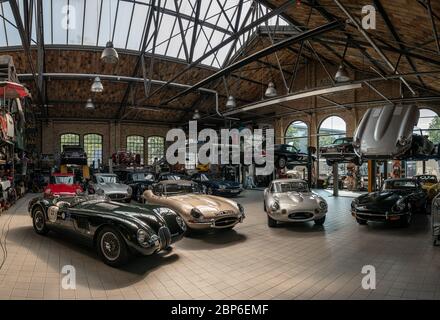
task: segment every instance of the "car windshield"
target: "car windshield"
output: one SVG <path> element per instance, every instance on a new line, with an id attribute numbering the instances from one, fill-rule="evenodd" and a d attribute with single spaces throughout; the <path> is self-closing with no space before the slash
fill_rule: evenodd
<path id="1" fill-rule="evenodd" d="M 151 182 L 155 180 L 154 175 L 151 173 L 133 173 L 131 177 L 133 181 L 147 181 Z"/>
<path id="2" fill-rule="evenodd" d="M 182 176 L 176 175 L 167 175 L 163 177 L 166 179 L 164 180 L 173 180 L 177 181 L 178 180 L 182 180 Z"/>
<path id="3" fill-rule="evenodd" d="M 164 195 L 169 196 L 179 195 L 196 193 L 200 193 L 200 191 L 198 187 L 194 184 L 168 184 L 164 185 Z"/>
<path id="4" fill-rule="evenodd" d="M 107 201 L 111 200 L 105 195 L 99 195 L 95 194 L 93 195 L 74 196 L 72 197 L 58 197 L 54 198 L 53 202 L 55 205 L 60 202 L 64 203 L 67 202 L 69 207 L 74 207 L 80 204 L 82 204 L 91 201 L 103 201 L 103 200 Z"/>
<path id="5" fill-rule="evenodd" d="M 119 183 L 119 180 L 117 176 L 115 175 L 101 175 L 97 176 L 97 182 L 100 183 Z"/>
<path id="6" fill-rule="evenodd" d="M 53 184 L 73 184 L 74 182 L 74 177 L 72 176 L 51 176 L 50 179 L 50 183 Z"/>
<path id="7" fill-rule="evenodd" d="M 306 182 L 304 181 L 292 181 L 288 182 L 279 182 L 274 184 L 274 192 L 278 193 L 295 192 L 309 192 L 309 188 Z"/>
<path id="8" fill-rule="evenodd" d="M 385 181 L 383 188 L 384 192 L 386 190 L 398 190 L 415 189 L 417 186 L 416 182 L 413 180 L 389 180 Z"/>

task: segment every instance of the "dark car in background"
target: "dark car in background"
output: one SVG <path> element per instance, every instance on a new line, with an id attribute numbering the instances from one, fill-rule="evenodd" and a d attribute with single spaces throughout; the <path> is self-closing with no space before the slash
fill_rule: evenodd
<path id="1" fill-rule="evenodd" d="M 353 137 L 345 137 L 339 138 L 334 140 L 332 144 L 328 145 L 321 146 L 319 149 L 320 155 L 321 157 L 326 159 L 327 164 L 330 166 L 335 162 L 351 162 L 357 165 L 361 165 L 362 163 L 360 159 L 354 151 L 353 141 Z"/>
<path id="2" fill-rule="evenodd" d="M 183 174 L 177 173 L 173 173 L 167 172 L 169 173 L 160 173 L 157 178 L 157 182 L 169 180 L 190 180 L 188 176 Z"/>
<path id="3" fill-rule="evenodd" d="M 102 195 L 86 195 L 88 196 L 64 197 L 37 197 L 29 202 L 28 210 L 32 219 L 35 232 L 41 235 L 47 234 L 51 230 L 64 234 L 68 233 L 80 240 L 95 247 L 99 255 L 106 264 L 117 267 L 125 263 L 131 254 L 151 255 L 168 248 L 174 243 L 182 238 L 186 230 L 186 226 L 182 218 L 174 211 L 164 206 L 152 205 L 132 205 L 113 202 L 107 197 Z"/>
<path id="4" fill-rule="evenodd" d="M 369 221 L 386 222 L 397 222 L 402 226 L 408 226 L 412 218 L 412 214 L 419 212 L 427 212 L 427 195 L 417 180 L 409 178 L 404 179 L 389 179 L 385 181 L 381 191 L 374 192 L 362 195 L 352 201 L 351 208 L 352 214 L 356 219 L 359 224 L 364 225 Z"/>
<path id="5" fill-rule="evenodd" d="M 203 173 L 196 173 L 191 176 L 191 181 L 195 182 L 201 186 L 205 193 L 212 195 L 227 196 L 236 196 L 240 194 L 243 190 L 243 189 L 240 183 L 233 181 L 225 180 L 221 179 L 209 174 Z"/>
<path id="6" fill-rule="evenodd" d="M 132 199 L 137 200 L 135 201 L 141 202 L 144 191 L 148 189 L 152 185 L 155 183 L 155 176 L 153 172 L 147 171 L 136 171 L 134 172 L 128 172 L 126 180 L 123 182 L 128 185 L 132 188 Z"/>
<path id="7" fill-rule="evenodd" d="M 62 164 L 66 164 L 83 165 L 87 165 L 87 156 L 84 150 L 81 146 L 77 146 L 65 145 L 67 146 L 63 146 L 63 151 L 60 156 L 61 165 Z"/>

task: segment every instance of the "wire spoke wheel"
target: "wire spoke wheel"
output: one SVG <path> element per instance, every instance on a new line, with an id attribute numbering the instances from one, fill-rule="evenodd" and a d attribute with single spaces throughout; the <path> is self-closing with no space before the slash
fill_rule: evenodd
<path id="1" fill-rule="evenodd" d="M 106 259 L 110 261 L 114 261 L 118 259 L 120 255 L 121 249 L 121 245 L 119 240 L 117 236 L 113 233 L 109 231 L 103 234 L 101 238 L 101 242 L 100 244 L 102 253 Z"/>

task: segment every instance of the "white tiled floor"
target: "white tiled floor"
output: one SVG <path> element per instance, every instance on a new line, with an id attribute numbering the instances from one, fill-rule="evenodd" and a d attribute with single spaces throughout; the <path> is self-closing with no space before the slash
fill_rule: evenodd
<path id="1" fill-rule="evenodd" d="M 31 221 L 26 211 L 28 202 L 32 195 L 28 195 L 0 217 L 1 243 L 7 235 L 7 259 L 0 272 L 0 299 L 231 299 L 440 299 L 440 247 L 432 247 L 429 216 L 418 215 L 412 226 L 406 229 L 378 224 L 359 226 L 354 222 L 348 210 L 351 199 L 346 197 L 334 198 L 323 192 L 329 203 L 329 213 L 324 228 L 315 227 L 312 223 L 282 226 L 275 229 L 268 228 L 262 206 L 262 191 L 247 191 L 237 200 L 244 205 L 247 213 L 247 220 L 232 231 L 198 235 L 192 238 L 186 238 L 176 244 L 171 252 L 148 257 L 137 257 L 122 269 L 113 269 L 102 263 L 93 250 L 55 233 L 39 237 L 32 229 Z M 76 266 L 77 290 L 65 290 L 61 288 L 61 268 L 68 264 Z M 364 265 L 373 265 L 376 269 L 377 283 L 376 290 L 365 290 L 361 288 L 361 270 Z"/>

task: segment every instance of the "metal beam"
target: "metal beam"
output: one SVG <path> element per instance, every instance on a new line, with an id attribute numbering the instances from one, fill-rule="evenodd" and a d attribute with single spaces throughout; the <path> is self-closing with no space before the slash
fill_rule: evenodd
<path id="1" fill-rule="evenodd" d="M 391 21 L 382 4 L 380 0 L 373 0 L 376 8 L 378 10 L 382 17 L 388 29 L 392 35 L 394 39 L 398 44 L 400 48 L 400 49 L 404 50 L 407 49 L 403 44 L 403 43 L 394 26 Z M 418 71 L 414 63 L 411 58 L 407 55 L 404 56 L 414 72 Z M 419 82 L 420 82 L 423 87 L 427 87 L 421 78 L 422 77 L 418 77 Z"/>
<path id="2" fill-rule="evenodd" d="M 191 63 L 184 69 L 180 72 L 172 77 L 168 82 L 171 83 L 177 79 L 189 70 L 201 63 L 201 62 L 214 53 L 215 53 L 229 43 L 237 39 L 242 35 L 251 30 L 265 21 L 283 12 L 292 5 L 290 0 L 284 3 L 274 10 L 273 10 L 262 17 L 245 26 L 235 33 L 228 38 L 224 39 L 223 41 L 196 60 Z M 166 83 L 151 94 L 150 97 L 156 94 L 168 85 L 168 83 Z"/>
<path id="3" fill-rule="evenodd" d="M 358 30 L 370 44 L 373 48 L 385 62 L 392 72 L 396 74 L 400 73 L 395 69 L 393 64 L 392 63 L 379 47 L 378 47 L 374 41 L 362 27 L 355 17 L 351 14 L 343 4 L 338 0 L 333 0 L 338 6 L 341 10 L 352 22 Z M 417 95 L 415 91 L 407 81 L 402 77 L 401 76 L 401 80 L 411 92 L 413 95 Z"/>
<path id="4" fill-rule="evenodd" d="M 286 39 L 250 55 L 243 59 L 223 69 L 199 82 L 190 88 L 187 89 L 168 100 L 164 103 L 168 103 L 185 95 L 217 79 L 229 74 L 234 71 L 248 64 L 273 53 L 287 47 L 291 46 L 292 44 L 300 42 L 318 35 L 323 33 L 331 31 L 341 27 L 341 23 L 338 21 L 334 21 L 303 33 Z"/>
<path id="5" fill-rule="evenodd" d="M 320 88 L 306 91 L 298 93 L 290 94 L 284 96 L 266 100 L 259 102 L 247 105 L 237 109 L 229 111 L 224 113 L 225 116 L 228 116 L 244 112 L 278 104 L 301 99 L 328 94 L 350 90 L 358 89 L 362 88 L 362 84 L 349 84 L 345 85 L 341 85 L 332 87 Z"/>
<path id="6" fill-rule="evenodd" d="M 428 11 L 428 15 L 429 13 L 432 28 L 434 37 L 436 44 L 439 55 L 440 53 L 440 45 L 438 37 L 438 34 L 435 22 L 433 15 L 433 12 L 430 0 L 427 0 L 426 3 Z"/>

